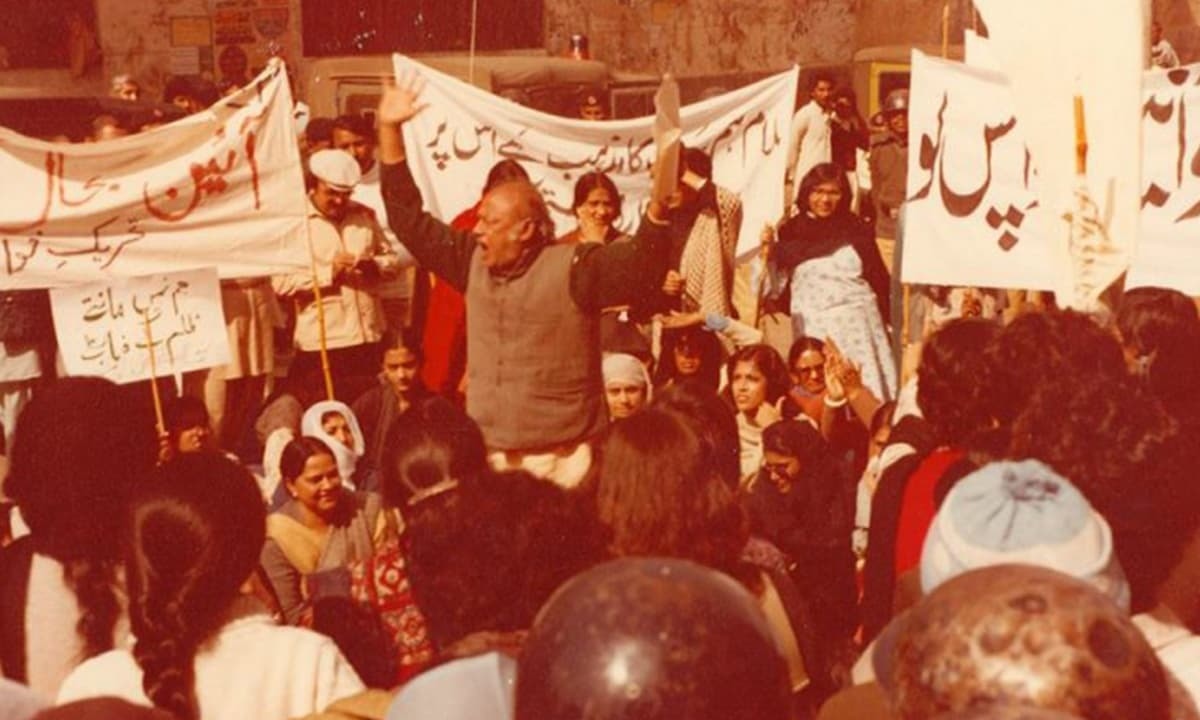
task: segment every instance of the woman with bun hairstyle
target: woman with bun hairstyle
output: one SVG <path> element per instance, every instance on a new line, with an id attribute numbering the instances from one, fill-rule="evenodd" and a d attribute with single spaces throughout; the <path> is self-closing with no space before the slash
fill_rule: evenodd
<path id="1" fill-rule="evenodd" d="M 248 593 L 265 537 L 266 513 L 255 481 L 243 468 L 218 454 L 184 456 L 162 467 L 137 495 L 122 540 L 133 642 L 132 649 L 115 649 L 84 662 L 64 681 L 58 699 L 60 703 L 92 697 L 113 696 L 166 710 L 179 720 L 284 720 L 322 710 L 334 700 L 363 691 L 364 686 L 331 639 L 308 630 L 276 625 L 263 606 Z"/>

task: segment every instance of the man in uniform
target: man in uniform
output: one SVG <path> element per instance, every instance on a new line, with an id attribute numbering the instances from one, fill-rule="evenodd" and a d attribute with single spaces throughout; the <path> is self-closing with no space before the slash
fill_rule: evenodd
<path id="1" fill-rule="evenodd" d="M 880 254 L 889 272 L 894 275 L 896 229 L 901 206 L 905 199 L 908 156 L 908 90 L 902 89 L 890 92 L 885 99 L 884 106 L 877 118 L 882 120 L 885 131 L 873 139 L 870 151 L 870 168 L 873 198 L 876 208 L 876 236 Z"/>

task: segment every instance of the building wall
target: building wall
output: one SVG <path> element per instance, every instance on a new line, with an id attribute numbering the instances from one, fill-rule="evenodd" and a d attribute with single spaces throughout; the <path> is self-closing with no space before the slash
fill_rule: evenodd
<path id="1" fill-rule="evenodd" d="M 682 77 L 768 73 L 796 63 L 803 65 L 846 63 L 858 46 L 913 40 L 934 41 L 939 33 L 940 2 L 929 0 L 544 0 L 547 50 L 564 53 L 572 33 L 587 34 L 593 57 L 609 64 L 616 72 L 657 73 L 670 71 Z M 300 0 L 95 0 L 103 64 L 87 80 L 87 88 L 102 87 L 107 79 L 118 73 L 132 73 L 152 92 L 157 92 L 172 68 L 171 22 L 175 16 L 205 16 L 214 21 L 214 34 L 222 8 L 285 9 L 290 17 L 285 34 L 275 41 L 294 65 L 302 63 Z M 245 46 L 252 68 L 260 64 L 268 41 L 258 35 Z M 204 68 L 215 70 L 223 45 L 208 47 Z"/>
<path id="2" fill-rule="evenodd" d="M 97 30 L 104 58 L 104 77 L 110 78 L 118 74 L 127 73 L 137 78 L 149 90 L 157 92 L 170 74 L 171 46 L 171 16 L 205 16 L 209 15 L 208 0 L 141 0 L 135 3 L 124 0 L 97 0 Z"/>
<path id="3" fill-rule="evenodd" d="M 944 9 L 949 5 L 948 20 L 949 40 L 951 44 L 962 44 L 963 27 L 971 27 L 973 16 L 970 0 L 904 0 L 859 0 L 857 11 L 858 21 L 856 26 L 855 47 L 860 48 L 906 44 L 919 44 L 938 45 L 942 42 Z"/>
<path id="4" fill-rule="evenodd" d="M 592 57 L 605 62 L 618 71 L 642 73 L 670 72 L 682 76 L 773 71 L 795 64 L 846 62 L 852 57 L 855 25 L 854 0 L 547 0 L 545 8 L 547 47 L 552 53 L 566 52 L 571 34 L 580 33 L 588 36 Z"/>
<path id="5" fill-rule="evenodd" d="M 174 18 L 206 17 L 211 24 L 210 44 L 199 49 L 201 71 L 219 78 L 223 75 L 219 69 L 221 53 L 231 44 L 236 44 L 246 55 L 249 74 L 263 66 L 271 52 L 281 52 L 290 63 L 300 62 L 301 33 L 299 0 L 127 0 L 96 0 L 98 32 L 104 54 L 104 76 L 109 77 L 122 73 L 133 74 L 152 92 L 157 92 L 172 73 L 172 55 L 187 51 L 172 45 L 172 22 Z M 223 43 L 222 33 L 231 30 L 223 19 L 225 12 L 246 11 L 251 21 L 242 30 L 248 33 L 244 42 Z M 284 25 L 259 23 L 257 13 L 282 13 L 274 18 L 287 18 Z M 271 28 L 270 37 L 262 34 L 268 27 L 282 30 L 278 35 Z"/>

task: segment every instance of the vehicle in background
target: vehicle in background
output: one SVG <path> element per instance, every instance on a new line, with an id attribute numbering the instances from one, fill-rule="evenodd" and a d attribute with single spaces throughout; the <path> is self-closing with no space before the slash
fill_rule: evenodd
<path id="1" fill-rule="evenodd" d="M 610 117 L 634 117 L 644 114 L 645 100 L 650 102 L 660 80 L 655 76 L 612 72 L 605 63 L 550 55 L 544 52 L 526 51 L 477 55 L 472 60 L 464 54 L 423 54 L 412 58 L 431 68 L 532 108 L 557 115 L 574 116 L 580 94 L 592 88 L 606 88 Z M 306 60 L 299 94 L 306 99 L 313 117 L 332 117 L 342 114 L 372 115 L 384 82 L 393 76 L 391 55 L 320 57 Z"/>
<path id="2" fill-rule="evenodd" d="M 910 87 L 911 56 L 914 49 L 934 57 L 941 57 L 941 46 L 904 44 L 863 48 L 855 53 L 852 64 L 853 85 L 859 104 L 859 109 L 865 118 L 871 118 L 879 112 L 888 93 L 897 89 Z M 949 59 L 962 61 L 964 47 L 952 44 L 949 48 Z"/>
<path id="3" fill-rule="evenodd" d="M 111 115 L 125 128 L 134 132 L 148 124 L 169 122 L 184 116 L 184 112 L 173 105 L 139 102 L 105 96 L 68 94 L 60 89 L 20 88 L 0 88 L 0 125 L 27 136 L 50 140 L 65 137 L 74 142 L 84 141 L 92 134 L 94 119 L 104 115 Z"/>

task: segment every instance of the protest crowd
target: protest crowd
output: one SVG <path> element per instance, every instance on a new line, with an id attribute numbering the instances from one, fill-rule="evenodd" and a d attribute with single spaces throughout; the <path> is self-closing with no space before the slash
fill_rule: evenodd
<path id="1" fill-rule="evenodd" d="M 1200 320 L 1194 300 L 1173 288 L 1130 287 L 1081 312 L 1050 292 L 900 283 L 910 146 L 908 90 L 888 93 L 878 115 L 864 119 L 850 90 L 822 73 L 807 83 L 788 138 L 784 213 L 760 230 L 750 256 L 737 253 L 745 198 L 723 187 L 710 150 L 659 134 L 640 218 L 623 218 L 619 185 L 599 169 L 580 174 L 569 202 L 577 226 L 557 232 L 545 198 L 519 160 L 502 159 L 484 176 L 456 177 L 478 200 L 436 218 L 411 166 L 413 122 L 427 111 L 422 78 L 399 74 L 370 116 L 307 117 L 296 127 L 307 195 L 307 253 L 291 274 L 220 279 L 229 361 L 211 368 L 124 384 L 61 372 L 46 290 L 0 292 L 0 407 L 4 433 L 0 527 L 0 717 L 217 719 L 750 720 L 995 718 L 1200 719 L 1200 485 L 1191 474 L 1200 464 Z M 182 80 L 168 84 L 164 100 L 195 114 L 220 101 L 217 87 Z M 147 130 L 102 115 L 90 141 L 103 143 Z M 604 121 L 596 95 L 585 93 L 580 117 Z M 122 75 L 112 92 L 137 98 L 137 80 Z"/>

